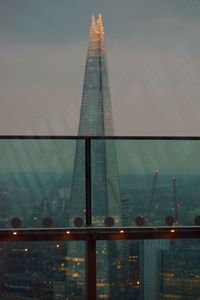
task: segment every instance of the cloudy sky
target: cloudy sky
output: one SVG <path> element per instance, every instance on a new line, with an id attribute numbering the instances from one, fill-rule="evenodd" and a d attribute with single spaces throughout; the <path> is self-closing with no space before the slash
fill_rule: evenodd
<path id="1" fill-rule="evenodd" d="M 90 18 L 92 13 L 102 12 L 105 27 L 114 122 L 115 135 L 200 135 L 200 1 L 196 0 L 59 0 L 0 0 L 0 134 L 55 134 L 66 135 L 77 134 L 79 118 L 84 71 L 87 49 Z"/>

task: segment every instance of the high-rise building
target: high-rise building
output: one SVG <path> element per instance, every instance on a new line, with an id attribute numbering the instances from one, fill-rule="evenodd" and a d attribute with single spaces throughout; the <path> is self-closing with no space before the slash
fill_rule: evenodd
<path id="1" fill-rule="evenodd" d="M 99 13 L 97 20 L 92 15 L 89 42 L 85 72 L 79 127 L 78 136 L 114 136 L 111 102 L 108 75 L 104 30 L 103 27 L 102 17 Z M 118 168 L 116 153 L 115 142 L 110 140 L 94 140 L 92 144 L 92 189 L 93 213 L 95 225 L 102 224 L 104 218 L 112 213 L 112 216 L 118 216 L 118 223 L 120 214 L 120 194 Z M 84 144 L 81 140 L 77 142 L 73 178 L 72 183 L 71 200 L 69 212 L 71 217 L 83 215 L 84 207 L 84 199 L 85 195 L 84 190 L 85 186 L 84 169 Z"/>
<path id="2" fill-rule="evenodd" d="M 169 240 L 163 240 L 159 239 L 161 240 L 142 240 L 140 243 L 140 250 L 141 262 L 140 266 L 141 282 L 141 291 L 140 296 L 141 296 L 140 300 L 152 300 L 159 299 L 157 294 L 158 292 L 158 286 L 159 282 L 158 275 L 158 255 L 159 251 L 166 249 L 169 249 Z"/>
<path id="3" fill-rule="evenodd" d="M 101 15 L 99 13 L 98 17 L 92 16 L 89 41 L 85 72 L 78 136 L 96 136 L 101 137 L 114 135 L 112 111 L 108 75 L 104 29 Z M 121 213 L 120 194 L 118 166 L 117 162 L 115 141 L 111 140 L 94 139 L 91 144 L 91 166 L 92 178 L 91 182 L 92 200 L 93 226 L 104 226 L 104 221 L 107 216 L 112 216 L 115 220 L 115 224 L 121 224 Z M 120 246 L 119 242 L 113 241 L 106 242 L 102 241 L 97 243 L 97 292 L 100 298 L 118 299 L 124 299 L 124 275 L 122 263 L 124 252 Z M 84 216 L 85 192 L 85 186 L 84 169 L 85 165 L 84 158 L 84 142 L 81 140 L 77 140 L 76 150 L 69 212 L 69 222 L 73 222 L 74 216 Z"/>

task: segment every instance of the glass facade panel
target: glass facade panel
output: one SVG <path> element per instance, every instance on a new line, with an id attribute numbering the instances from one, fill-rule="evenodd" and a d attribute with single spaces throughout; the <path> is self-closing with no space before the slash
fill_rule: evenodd
<path id="1" fill-rule="evenodd" d="M 70 220 L 70 226 L 73 226 L 73 221 L 77 214 L 70 215 L 70 198 L 75 152 L 76 140 L 36 139 L 0 139 L 0 146 L 0 224 L 1 228 L 18 227 L 28 228 L 51 227 L 61 227 L 68 226 Z M 79 153 L 79 157 L 84 162 L 85 157 L 83 140 L 78 140 L 79 144 L 83 145 Z M 81 206 L 85 207 L 85 190 L 83 185 L 82 198 L 78 200 Z M 85 180 L 84 163 L 81 170 L 81 176 L 83 183 Z M 84 220 L 84 211 L 81 216 Z"/>

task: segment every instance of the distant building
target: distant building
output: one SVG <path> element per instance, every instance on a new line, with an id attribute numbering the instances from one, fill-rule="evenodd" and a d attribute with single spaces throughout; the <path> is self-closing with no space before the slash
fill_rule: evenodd
<path id="1" fill-rule="evenodd" d="M 161 249 L 168 249 L 170 246 L 170 241 L 168 240 L 142 240 L 140 245 L 141 259 L 140 269 L 141 275 L 141 300 L 152 300 L 161 299 L 159 298 L 158 297 L 158 287 L 159 283 L 158 272 L 159 267 L 158 266 L 158 254 Z"/>

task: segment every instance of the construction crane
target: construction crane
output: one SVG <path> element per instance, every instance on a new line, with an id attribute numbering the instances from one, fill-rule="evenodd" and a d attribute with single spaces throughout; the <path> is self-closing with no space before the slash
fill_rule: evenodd
<path id="1" fill-rule="evenodd" d="M 174 175 L 172 178 L 173 197 L 174 203 L 173 207 L 174 205 L 174 216 L 170 216 L 166 217 L 165 221 L 166 225 L 171 226 L 178 225 L 179 223 L 179 213 L 178 208 L 179 210 L 180 205 L 177 201 L 176 183 L 176 178 Z"/>
<path id="2" fill-rule="evenodd" d="M 150 216 L 152 207 L 155 194 L 156 189 L 156 185 L 159 172 L 159 171 L 157 168 L 155 171 L 153 180 L 151 190 L 150 198 L 147 212 L 146 217 L 147 222 L 149 223 L 150 221 Z"/>
<path id="3" fill-rule="evenodd" d="M 150 221 L 150 216 L 154 199 L 156 188 L 157 180 L 159 172 L 158 168 L 157 170 L 156 168 L 154 175 L 152 184 L 150 197 L 148 207 L 147 212 L 145 216 L 144 215 L 140 215 L 136 217 L 135 221 L 136 225 L 141 226 L 146 225 L 144 224 L 148 225 Z"/>
<path id="4" fill-rule="evenodd" d="M 176 188 L 176 178 L 174 175 L 172 178 L 173 186 L 173 190 L 174 206 L 174 225 L 177 225 L 179 222 L 178 208 L 180 207 L 178 201 L 177 203 Z"/>
<path id="5" fill-rule="evenodd" d="M 160 171 L 156 170 L 155 171 L 152 184 L 150 198 L 147 211 L 146 216 L 142 215 L 137 216 L 135 220 L 136 225 L 141 226 L 146 225 L 144 224 L 149 225 L 150 221 L 152 207 L 156 190 L 157 179 Z M 173 191 L 174 209 L 174 216 L 168 216 L 165 220 L 166 225 L 170 226 L 179 224 L 179 209 L 180 205 L 177 201 L 176 181 L 176 177 L 174 176 L 172 177 Z"/>

